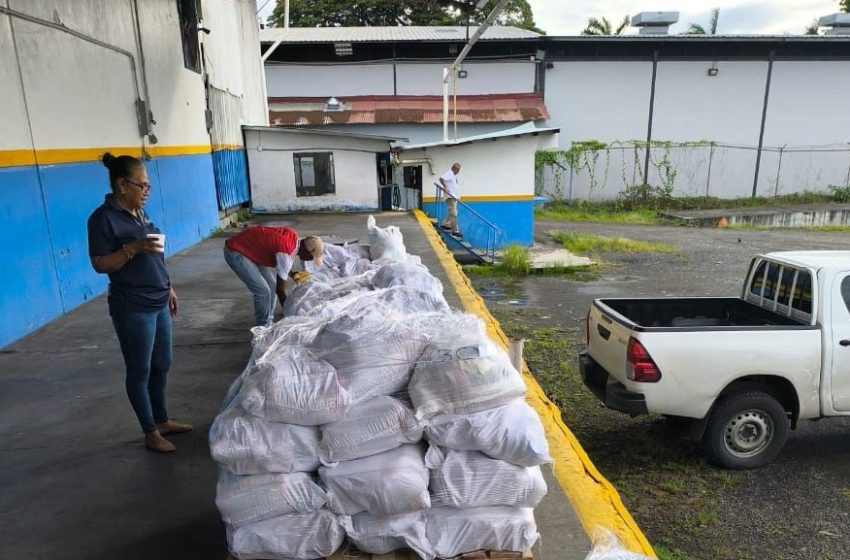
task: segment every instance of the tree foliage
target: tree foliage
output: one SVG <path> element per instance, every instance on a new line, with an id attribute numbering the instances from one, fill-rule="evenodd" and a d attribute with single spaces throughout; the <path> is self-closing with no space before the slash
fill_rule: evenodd
<path id="1" fill-rule="evenodd" d="M 590 17 L 587 22 L 585 29 L 582 31 L 582 35 L 596 35 L 600 36 L 605 35 L 621 35 L 629 27 L 629 17 L 627 14 L 616 28 L 613 27 L 611 22 L 607 18 L 603 17 L 602 18 Z"/>
<path id="2" fill-rule="evenodd" d="M 688 29 L 685 33 L 687 34 L 714 35 L 717 33 L 717 29 L 719 18 L 719 14 L 720 8 L 713 8 L 711 12 L 711 17 L 708 31 L 701 24 L 695 23 L 691 23 Z"/>
<path id="3" fill-rule="evenodd" d="M 842 11 L 846 12 L 850 12 L 850 0 L 840 0 L 840 7 Z"/>
<path id="4" fill-rule="evenodd" d="M 471 4 L 456 0 L 290 0 L 290 27 L 393 26 L 420 25 L 424 26 L 480 24 L 495 6 L 498 0 L 490 0 L 481 10 L 475 10 Z M 502 25 L 509 25 L 540 32 L 535 25 L 532 10 L 527 0 L 513 0 L 503 11 L 497 21 Z M 276 27 L 284 27 L 284 0 L 279 0 L 268 20 L 269 24 Z"/>

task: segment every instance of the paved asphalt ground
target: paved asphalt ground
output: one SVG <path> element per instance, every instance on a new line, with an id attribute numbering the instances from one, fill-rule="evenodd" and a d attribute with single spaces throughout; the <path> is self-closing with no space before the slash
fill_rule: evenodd
<path id="1" fill-rule="evenodd" d="M 803 421 L 773 464 L 758 470 L 721 474 L 701 460 L 698 450 L 681 441 L 688 464 L 663 466 L 684 473 L 685 484 L 721 480 L 729 482 L 721 489 L 713 489 L 717 518 L 708 520 L 710 527 L 685 529 L 684 519 L 660 521 L 656 497 L 623 492 L 626 503 L 654 545 L 663 543 L 666 548 L 683 550 L 679 559 L 749 558 L 763 560 L 850 559 L 850 419 L 825 419 L 817 422 Z M 850 249 L 850 234 L 795 231 L 716 230 L 666 226 L 628 226 L 584 223 L 538 222 L 536 226 L 537 244 L 553 243 L 546 232 L 557 229 L 605 235 L 617 235 L 673 245 L 682 249 L 683 256 L 663 254 L 603 254 L 599 276 L 578 280 L 562 277 L 533 276 L 514 283 L 478 276 L 474 282 L 498 318 L 528 320 L 530 327 L 563 329 L 576 345 L 583 343 L 583 321 L 593 298 L 678 295 L 738 295 L 752 255 L 762 252 L 801 249 Z M 659 446 L 669 444 L 671 432 L 657 427 L 664 422 L 630 418 L 612 411 L 600 411 L 603 423 L 594 420 L 573 429 L 597 465 L 617 486 L 629 468 L 624 459 L 642 435 Z"/>

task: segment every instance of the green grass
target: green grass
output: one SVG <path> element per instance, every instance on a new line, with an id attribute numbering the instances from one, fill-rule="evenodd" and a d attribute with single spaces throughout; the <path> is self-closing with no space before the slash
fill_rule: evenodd
<path id="1" fill-rule="evenodd" d="M 681 250 L 674 246 L 665 243 L 649 242 L 618 236 L 605 236 L 557 230 L 549 233 L 553 239 L 574 254 L 581 255 L 598 252 L 641 253 L 657 253 L 680 254 Z"/>
<path id="2" fill-rule="evenodd" d="M 636 208 L 632 210 L 619 210 L 611 208 L 583 205 L 571 206 L 563 204 L 551 204 L 539 209 L 536 213 L 537 219 L 577 222 L 592 222 L 622 224 L 629 224 L 648 225 L 657 224 L 661 221 L 658 216 L 656 211 L 648 208 Z"/>
<path id="3" fill-rule="evenodd" d="M 499 265 L 508 275 L 515 276 L 523 276 L 528 275 L 531 268 L 531 256 L 528 248 L 518 245 L 510 245 L 504 249 L 501 262 Z"/>
<path id="4" fill-rule="evenodd" d="M 659 560 L 690 560 L 690 558 L 683 552 L 677 549 L 670 550 L 664 547 L 660 546 L 656 546 L 654 549 Z"/>
<path id="5" fill-rule="evenodd" d="M 850 500 L 850 489 L 845 489 L 840 492 L 841 497 L 846 500 Z"/>

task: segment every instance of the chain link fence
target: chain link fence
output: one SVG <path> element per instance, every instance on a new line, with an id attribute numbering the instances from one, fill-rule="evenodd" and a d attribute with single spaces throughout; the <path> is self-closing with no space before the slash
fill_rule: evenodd
<path id="1" fill-rule="evenodd" d="M 756 178 L 757 147 L 713 142 L 653 143 L 649 149 L 648 177 L 645 182 L 646 142 L 618 142 L 601 147 L 589 142 L 590 148 L 582 148 L 582 143 L 577 143 L 569 150 L 553 152 L 547 157 L 538 159 L 536 182 L 537 194 L 559 201 L 598 201 L 611 200 L 642 191 L 645 183 L 651 195 L 667 197 L 698 197 L 739 198 L 753 196 L 769 197 L 806 192 L 829 194 L 832 187 L 850 187 L 850 144 L 815 146 L 767 146 L 762 148 L 758 174 Z"/>

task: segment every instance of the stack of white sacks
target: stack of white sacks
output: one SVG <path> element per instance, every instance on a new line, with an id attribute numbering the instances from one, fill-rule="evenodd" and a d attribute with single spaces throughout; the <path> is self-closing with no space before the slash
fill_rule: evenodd
<path id="1" fill-rule="evenodd" d="M 254 329 L 254 351 L 246 371 L 235 381 L 210 432 L 211 453 L 221 467 L 216 501 L 227 528 L 228 546 L 236 559 L 297 560 L 328 557 L 340 547 L 345 536 L 362 551 L 378 554 L 409 547 L 425 560 L 482 549 L 526 551 L 539 539 L 532 510 L 547 492 L 540 465 L 551 462 L 542 426 L 535 412 L 524 402 L 525 384 L 505 353 L 488 338 L 483 323 L 473 316 L 450 310 L 442 294 L 442 286 L 414 256 L 407 255 L 399 228 L 379 228 L 369 219 L 370 248 L 328 246 L 325 266 L 313 272 L 312 280 L 295 288 L 285 305 L 286 318 L 270 327 Z"/>

